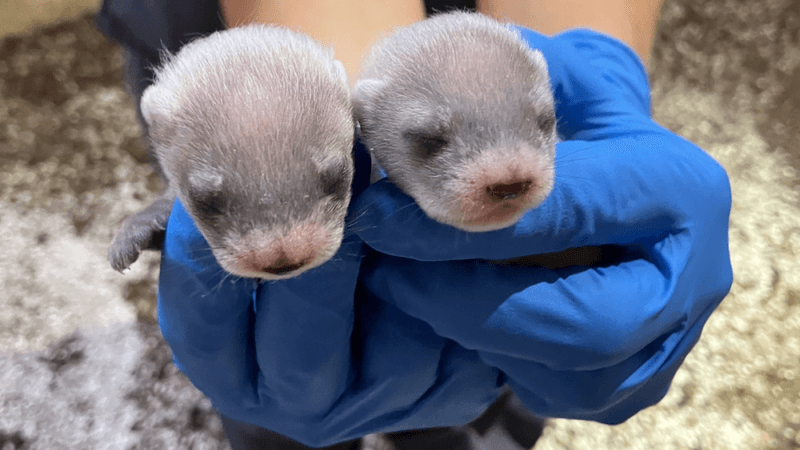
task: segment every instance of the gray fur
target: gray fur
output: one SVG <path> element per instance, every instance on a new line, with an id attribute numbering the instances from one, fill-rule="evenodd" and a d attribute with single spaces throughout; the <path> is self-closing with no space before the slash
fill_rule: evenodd
<path id="1" fill-rule="evenodd" d="M 166 226 L 174 203 L 174 195 L 165 193 L 137 214 L 125 218 L 123 222 L 115 233 L 108 251 L 108 259 L 113 269 L 122 272 L 135 262 L 142 251 L 147 250 L 161 250 L 165 233 Z"/>
<path id="2" fill-rule="evenodd" d="M 431 218 L 470 231 L 482 231 L 510 226 L 508 222 L 474 227 L 462 221 L 453 205 L 463 194 L 463 186 L 459 183 L 460 171 L 498 147 L 513 153 L 517 147 L 536 151 L 543 164 L 543 175 L 533 181 L 534 194 L 529 200 L 530 208 L 542 201 L 552 188 L 556 134 L 554 107 L 546 63 L 540 52 L 529 49 L 515 30 L 477 13 L 455 12 L 444 14 L 398 29 L 375 45 L 365 58 L 362 74 L 353 91 L 353 108 L 365 144 L 392 182 L 413 198 Z"/>
<path id="3" fill-rule="evenodd" d="M 302 270 L 314 267 L 333 255 L 341 241 L 353 174 L 352 148 L 354 127 L 347 80 L 340 62 L 333 59 L 333 51 L 322 47 L 306 35 L 273 26 L 251 25 L 218 32 L 187 44 L 158 70 L 154 83 L 142 94 L 141 110 L 148 129 L 149 139 L 168 184 L 167 199 L 178 196 L 224 269 L 235 273 L 225 261 L 232 259 L 232 247 L 241 246 L 253 232 L 288 233 L 298 222 L 318 224 L 331 232 L 332 240 L 323 257 Z M 115 258 L 110 251 L 111 264 L 118 269 L 127 267 L 135 258 Z"/>

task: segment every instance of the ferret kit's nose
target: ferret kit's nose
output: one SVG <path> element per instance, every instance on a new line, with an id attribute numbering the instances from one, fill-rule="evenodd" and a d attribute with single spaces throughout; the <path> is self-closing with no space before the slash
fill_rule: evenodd
<path id="1" fill-rule="evenodd" d="M 308 264 L 309 260 L 303 260 L 299 262 L 293 262 L 288 259 L 284 257 L 280 259 L 274 263 L 268 266 L 261 268 L 263 272 L 274 275 L 283 275 L 294 271 L 303 267 Z"/>
<path id="2" fill-rule="evenodd" d="M 259 235 L 251 236 L 247 247 L 255 248 L 244 253 L 237 258 L 240 271 L 255 274 L 261 274 L 265 276 L 292 276 L 297 272 L 301 272 L 320 262 L 319 258 L 323 256 L 332 244 L 332 239 L 328 230 L 324 227 L 317 224 L 305 224 L 294 227 L 284 234 Z"/>
<path id="3" fill-rule="evenodd" d="M 286 275 L 299 270 L 312 263 L 319 255 L 319 249 L 312 247 L 291 246 L 291 243 L 281 239 L 277 244 L 277 245 L 259 254 L 259 258 L 253 261 L 255 265 L 254 269 L 263 273 L 271 275 Z"/>
<path id="4" fill-rule="evenodd" d="M 504 183 L 493 184 L 486 187 L 486 192 L 489 198 L 494 202 L 499 202 L 513 199 L 522 195 L 528 191 L 533 183 L 533 180 L 524 180 L 506 184 Z"/>

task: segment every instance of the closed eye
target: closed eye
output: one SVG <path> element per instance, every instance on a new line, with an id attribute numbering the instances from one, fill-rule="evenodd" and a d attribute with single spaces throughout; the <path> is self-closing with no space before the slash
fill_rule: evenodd
<path id="1" fill-rule="evenodd" d="M 407 140 L 412 147 L 419 156 L 425 158 L 430 158 L 438 154 L 449 145 L 449 141 L 445 135 L 441 134 L 436 134 L 425 132 L 409 130 L 403 133 L 403 137 Z"/>
<path id="2" fill-rule="evenodd" d="M 554 130 L 556 122 L 555 114 L 551 110 L 541 114 L 537 118 L 537 126 L 542 133 L 546 135 L 551 134 Z"/>
<path id="3" fill-rule="evenodd" d="M 226 202 L 224 194 L 220 191 L 208 190 L 202 191 L 190 189 L 190 198 L 192 198 L 195 209 L 202 216 L 209 219 L 215 218 L 223 215 L 223 211 L 226 206 Z"/>
<path id="4" fill-rule="evenodd" d="M 339 163 L 327 168 L 320 172 L 319 177 L 319 185 L 324 196 L 330 196 L 338 200 L 344 200 L 348 191 L 350 183 L 349 177 L 347 175 L 347 167 L 343 163 Z"/>
<path id="5" fill-rule="evenodd" d="M 188 193 L 188 197 L 195 211 L 204 218 L 209 219 L 215 219 L 223 215 L 228 205 L 229 197 L 225 195 L 225 190 L 222 176 L 216 173 L 205 171 L 198 171 L 188 175 L 186 180 Z"/>

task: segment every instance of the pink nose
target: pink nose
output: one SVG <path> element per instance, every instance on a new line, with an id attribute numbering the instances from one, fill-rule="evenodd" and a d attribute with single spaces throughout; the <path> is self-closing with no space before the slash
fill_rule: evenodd
<path id="1" fill-rule="evenodd" d="M 532 180 L 524 180 L 505 184 L 494 184 L 486 187 L 486 192 L 491 201 L 496 202 L 500 202 L 516 198 L 528 191 L 533 183 Z"/>
<path id="2" fill-rule="evenodd" d="M 286 275 L 304 268 L 313 264 L 327 251 L 331 244 L 331 237 L 329 231 L 324 227 L 317 224 L 305 224 L 294 227 L 285 234 L 277 236 L 271 235 L 264 236 L 251 240 L 254 249 L 244 252 L 237 256 L 237 266 L 241 271 L 249 273 L 260 273 L 272 275 Z"/>

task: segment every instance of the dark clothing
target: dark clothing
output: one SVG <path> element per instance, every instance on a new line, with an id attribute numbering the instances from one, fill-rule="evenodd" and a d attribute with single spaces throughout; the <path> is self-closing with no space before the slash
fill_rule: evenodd
<path id="1" fill-rule="evenodd" d="M 392 449 L 375 448 L 370 450 L 525 450 L 532 448 L 544 429 L 544 420 L 531 415 L 510 391 L 507 391 L 477 419 L 468 425 L 460 427 L 436 428 L 389 433 L 384 436 L 395 447 Z M 222 416 L 223 426 L 234 450 L 255 450 L 264 449 L 287 450 L 308 450 L 312 448 L 278 434 L 257 426 L 241 422 Z M 323 448 L 326 450 L 360 450 L 362 446 L 359 439 Z"/>

